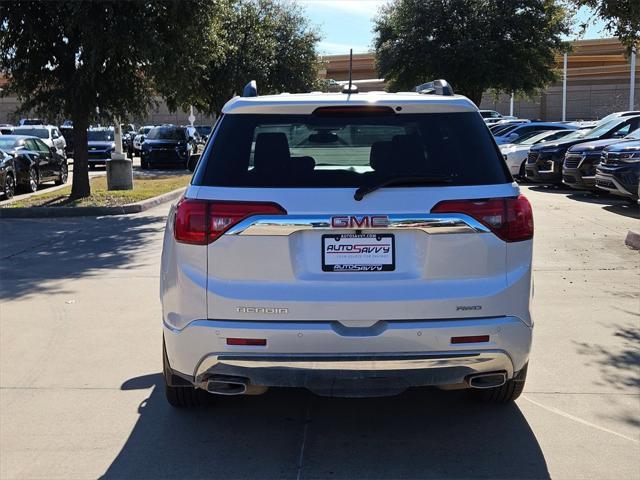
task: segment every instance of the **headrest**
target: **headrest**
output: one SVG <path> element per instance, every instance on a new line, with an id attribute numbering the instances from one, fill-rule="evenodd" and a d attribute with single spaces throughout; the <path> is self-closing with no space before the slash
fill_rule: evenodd
<path id="1" fill-rule="evenodd" d="M 259 170 L 285 169 L 289 167 L 290 155 L 289 146 L 286 133 L 274 132 L 272 133 L 261 133 L 257 135 L 255 144 L 254 159 L 254 169 Z"/>
<path id="2" fill-rule="evenodd" d="M 315 167 L 315 161 L 313 157 L 307 156 L 303 156 L 301 157 L 291 157 L 291 167 L 298 172 L 303 172 L 308 173 L 313 171 Z"/>
<path id="3" fill-rule="evenodd" d="M 380 172 L 389 169 L 389 165 L 392 160 L 392 141 L 379 141 L 372 143 L 370 153 L 370 165 L 373 170 Z"/>

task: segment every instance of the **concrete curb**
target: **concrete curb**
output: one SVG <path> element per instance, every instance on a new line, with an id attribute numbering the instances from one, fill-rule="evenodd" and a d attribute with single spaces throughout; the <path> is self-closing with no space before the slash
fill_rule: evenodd
<path id="1" fill-rule="evenodd" d="M 28 199 L 37 196 L 57 191 L 65 188 L 71 186 L 72 175 L 72 171 L 71 169 L 69 179 L 66 184 L 58 185 L 47 185 L 46 188 L 30 193 L 17 195 L 10 199 L 0 201 L 0 207 L 11 204 L 15 202 Z M 97 173 L 91 172 L 90 175 L 90 179 L 101 177 L 105 176 L 107 174 L 101 172 Z"/>
<path id="2" fill-rule="evenodd" d="M 640 232 L 632 230 L 629 230 L 625 239 L 625 244 L 629 247 L 636 250 L 640 250 Z"/>
<path id="3" fill-rule="evenodd" d="M 138 202 L 121 206 L 113 207 L 37 207 L 15 208 L 0 208 L 0 218 L 42 218 L 65 217 L 88 216 L 101 216 L 112 215 L 133 214 L 142 212 L 159 205 L 175 199 L 181 196 L 187 187 L 183 187 L 158 196 Z"/>

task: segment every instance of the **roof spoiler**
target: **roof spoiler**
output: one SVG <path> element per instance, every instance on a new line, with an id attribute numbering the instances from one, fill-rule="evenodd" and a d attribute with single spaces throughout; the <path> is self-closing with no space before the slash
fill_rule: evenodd
<path id="1" fill-rule="evenodd" d="M 437 79 L 414 87 L 412 91 L 417 92 L 421 94 L 433 94 L 445 96 L 453 96 L 454 94 L 453 89 L 447 81 L 443 79 Z"/>
<path id="2" fill-rule="evenodd" d="M 250 82 L 246 84 L 243 90 L 242 97 L 257 97 L 258 95 L 257 84 L 255 80 L 251 80 Z"/>

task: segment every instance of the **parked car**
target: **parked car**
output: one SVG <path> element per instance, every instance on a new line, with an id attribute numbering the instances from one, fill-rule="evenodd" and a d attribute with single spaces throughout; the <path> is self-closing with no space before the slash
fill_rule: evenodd
<path id="1" fill-rule="evenodd" d="M 527 179 L 536 182 L 562 184 L 562 168 L 567 150 L 572 146 L 594 140 L 605 139 L 621 139 L 630 132 L 640 127 L 640 116 L 628 116 L 614 119 L 590 130 L 580 130 L 576 131 L 557 142 L 534 146 L 530 149 L 525 170 Z"/>
<path id="2" fill-rule="evenodd" d="M 207 145 L 183 198 L 171 208 L 166 226 L 160 274 L 164 338 L 164 383 L 168 402 L 181 408 L 199 403 L 202 392 L 230 395 L 257 393 L 269 387 L 305 387 L 323 395 L 356 396 L 396 394 L 410 386 L 435 385 L 445 388 L 471 388 L 482 400 L 504 404 L 517 398 L 524 388 L 533 326 L 529 309 L 533 226 L 531 206 L 514 184 L 475 105 L 465 97 L 455 96 L 447 82 L 437 81 L 407 93 L 321 94 L 257 96 L 254 82 L 245 88 L 244 97 L 235 97 L 224 106 L 215 137 Z"/>
<path id="3" fill-rule="evenodd" d="M 207 141 L 210 134 L 212 130 L 212 126 L 210 125 L 195 125 L 195 127 L 199 134 L 205 143 Z"/>
<path id="4" fill-rule="evenodd" d="M 145 139 L 147 134 L 155 127 L 153 125 L 149 125 L 145 126 L 139 128 L 137 135 L 135 135 L 133 142 L 133 155 L 137 156 L 141 156 L 141 146 Z"/>
<path id="5" fill-rule="evenodd" d="M 12 134 L 15 127 L 13 125 L 5 124 L 0 124 L 0 134 L 4 135 L 8 135 Z"/>
<path id="6" fill-rule="evenodd" d="M 619 138 L 596 140 L 591 142 L 581 143 L 569 148 L 565 156 L 563 167 L 563 183 L 573 188 L 582 189 L 598 190 L 595 184 L 596 167 L 599 163 L 601 159 L 602 153 L 606 147 L 622 142 L 636 141 L 640 139 L 640 129 L 637 129 L 621 139 Z"/>
<path id="7" fill-rule="evenodd" d="M 564 138 L 575 130 L 548 130 L 541 132 L 533 132 L 529 135 L 525 134 L 510 144 L 506 144 L 500 145 L 500 150 L 503 155 L 508 168 L 513 176 L 520 179 L 524 179 L 525 175 L 525 167 L 526 161 L 530 148 L 534 145 L 555 141 Z"/>
<path id="8" fill-rule="evenodd" d="M 88 149 L 88 164 L 90 169 L 95 169 L 96 166 L 101 165 L 106 165 L 106 161 L 111 159 L 111 155 L 115 149 L 115 134 L 113 128 L 105 127 L 94 127 L 96 128 L 91 128 L 87 131 Z"/>
<path id="9" fill-rule="evenodd" d="M 18 125 L 19 126 L 39 125 L 43 125 L 46 123 L 42 120 L 37 118 L 23 118 L 19 120 Z"/>
<path id="10" fill-rule="evenodd" d="M 186 168 L 191 154 L 196 150 L 196 145 L 195 141 L 188 133 L 187 128 L 173 125 L 161 125 L 150 130 L 142 144 L 141 161 L 141 167 L 145 169 L 149 168 L 152 164 L 156 165 L 161 164 L 169 164 L 182 166 Z"/>
<path id="11" fill-rule="evenodd" d="M 640 141 L 635 141 L 631 142 L 621 142 L 607 147 L 603 150 L 602 159 L 596 168 L 595 184 L 598 188 L 614 194 L 623 196 L 633 200 L 639 200 L 640 190 L 639 182 L 640 176 Z"/>
<path id="12" fill-rule="evenodd" d="M 65 140 L 65 152 L 67 157 L 73 158 L 74 150 L 73 125 L 69 123 L 70 124 L 64 124 L 59 127 L 59 131 Z"/>
<path id="13" fill-rule="evenodd" d="M 618 112 L 615 112 L 608 115 L 597 121 L 595 126 L 600 126 L 613 120 L 618 119 L 624 117 L 635 116 L 640 115 L 640 111 L 622 111 Z"/>
<path id="14" fill-rule="evenodd" d="M 66 156 L 66 140 L 57 127 L 52 125 L 29 125 L 15 128 L 12 133 L 14 135 L 19 135 L 34 136 L 39 138 L 47 145 L 55 149 L 57 153 L 63 156 Z"/>
<path id="15" fill-rule="evenodd" d="M 16 174 L 15 161 L 12 155 L 10 155 L 3 150 L 0 150 L 0 184 L 1 188 L 0 193 L 3 195 L 4 199 L 9 199 L 14 196 L 16 187 Z"/>
<path id="16" fill-rule="evenodd" d="M 122 141 L 122 145 L 123 151 L 129 158 L 133 158 L 134 154 L 134 149 L 133 142 L 135 137 L 137 133 L 133 124 L 122 124 L 121 127 Z"/>
<path id="17" fill-rule="evenodd" d="M 192 146 L 192 150 L 191 150 L 190 154 L 197 154 L 199 150 L 199 147 L 204 145 L 204 141 L 200 135 L 197 129 L 193 126 L 187 125 L 189 126 L 185 126 L 187 133 L 189 139 Z"/>
<path id="18" fill-rule="evenodd" d="M 504 119 L 504 118 L 499 112 L 492 110 L 480 110 L 479 112 L 482 117 L 486 125 L 491 125 Z"/>
<path id="19" fill-rule="evenodd" d="M 44 143 L 40 138 L 22 135 L 5 135 L 0 137 L 0 149 L 13 156 L 15 161 L 16 181 L 18 189 L 28 192 L 35 192 L 40 184 L 53 180 L 57 185 L 66 183 L 68 176 L 68 170 L 67 159 L 55 150 Z"/>
<path id="20" fill-rule="evenodd" d="M 505 133 L 495 136 L 496 143 L 499 145 L 503 144 L 512 143 L 522 135 L 529 134 L 533 132 L 540 132 L 550 130 L 576 130 L 575 126 L 569 124 L 565 124 L 554 122 L 530 122 L 517 126 L 506 133 Z"/>
<path id="21" fill-rule="evenodd" d="M 489 130 L 494 136 L 503 135 L 507 133 L 521 125 L 529 122 L 529 120 L 516 119 L 518 120 L 513 120 L 501 121 L 489 126 Z"/>

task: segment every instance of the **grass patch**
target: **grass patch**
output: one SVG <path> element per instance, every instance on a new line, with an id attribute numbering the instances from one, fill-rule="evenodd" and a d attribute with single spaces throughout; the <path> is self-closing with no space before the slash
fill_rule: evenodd
<path id="1" fill-rule="evenodd" d="M 5 205 L 4 208 L 45 207 L 101 207 L 120 206 L 133 203 L 154 197 L 188 185 L 192 174 L 146 176 L 137 178 L 134 173 L 134 190 L 107 190 L 107 183 L 106 176 L 90 178 L 91 192 L 90 197 L 72 201 L 69 197 L 72 185 L 49 193 L 42 193 L 23 200 L 19 200 Z"/>

